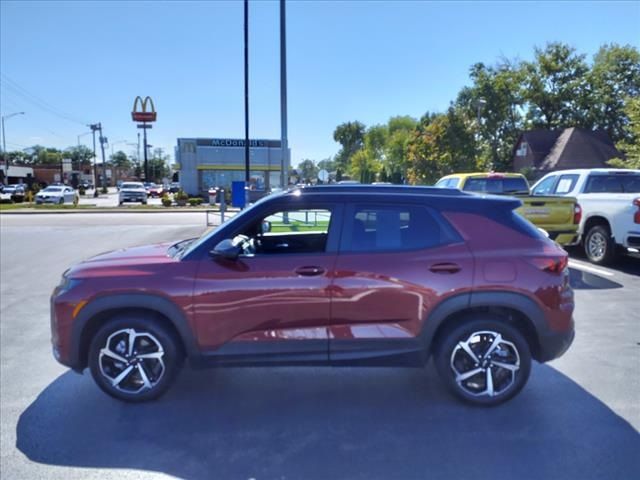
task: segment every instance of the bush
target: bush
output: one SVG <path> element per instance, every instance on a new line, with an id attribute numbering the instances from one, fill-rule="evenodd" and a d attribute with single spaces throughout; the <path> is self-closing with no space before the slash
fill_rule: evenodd
<path id="1" fill-rule="evenodd" d="M 11 200 L 15 203 L 23 203 L 24 201 L 24 195 L 11 195 Z"/>
<path id="2" fill-rule="evenodd" d="M 0 204 L 11 204 L 14 202 L 9 198 L 1 198 L 0 200 Z"/>
<path id="3" fill-rule="evenodd" d="M 80 185 L 78 189 L 78 194 L 84 196 L 86 194 L 86 190 L 85 190 L 84 186 Z"/>
<path id="4" fill-rule="evenodd" d="M 35 196 L 41 189 L 41 187 L 39 183 L 35 182 L 34 181 L 29 189 L 33 194 Z"/>
<path id="5" fill-rule="evenodd" d="M 170 207 L 172 205 L 172 201 L 170 197 L 169 199 L 169 196 L 165 194 L 166 195 L 163 195 L 161 199 L 162 205 L 166 207 Z"/>
<path id="6" fill-rule="evenodd" d="M 202 204 L 203 200 L 202 198 L 197 197 L 195 198 L 189 198 L 188 201 L 189 205 L 192 206 L 197 206 L 201 204 Z"/>
<path id="7" fill-rule="evenodd" d="M 188 194 L 181 189 L 179 191 L 175 193 L 174 198 L 176 200 L 188 200 L 189 198 Z"/>

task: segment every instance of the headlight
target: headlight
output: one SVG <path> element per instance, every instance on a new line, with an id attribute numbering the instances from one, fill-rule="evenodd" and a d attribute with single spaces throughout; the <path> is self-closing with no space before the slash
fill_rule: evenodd
<path id="1" fill-rule="evenodd" d="M 69 291 L 81 283 L 81 280 L 77 279 L 74 279 L 67 277 L 67 272 L 65 272 L 62 277 L 60 284 L 56 287 L 54 295 L 57 296 L 61 295 Z"/>

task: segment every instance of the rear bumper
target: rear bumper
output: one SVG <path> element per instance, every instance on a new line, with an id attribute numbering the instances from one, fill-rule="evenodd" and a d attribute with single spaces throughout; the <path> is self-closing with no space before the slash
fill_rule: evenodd
<path id="1" fill-rule="evenodd" d="M 571 321 L 571 328 L 564 332 L 558 333 L 548 333 L 539 337 L 540 349 L 538 361 L 542 362 L 547 362 L 560 357 L 566 352 L 571 345 L 575 337 L 575 328 L 573 318 Z"/>

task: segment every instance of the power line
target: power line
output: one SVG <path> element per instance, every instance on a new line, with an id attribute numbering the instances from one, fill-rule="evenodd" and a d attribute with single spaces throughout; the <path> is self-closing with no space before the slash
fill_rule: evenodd
<path id="1" fill-rule="evenodd" d="M 85 125 L 89 123 L 78 118 L 61 110 L 32 93 L 14 81 L 4 73 L 0 73 L 0 83 L 4 84 L 4 88 L 9 88 L 12 92 L 37 107 L 53 115 L 71 122 Z"/>

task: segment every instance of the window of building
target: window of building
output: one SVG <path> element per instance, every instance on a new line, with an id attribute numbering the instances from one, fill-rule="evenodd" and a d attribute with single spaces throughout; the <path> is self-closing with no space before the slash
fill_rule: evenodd
<path id="1" fill-rule="evenodd" d="M 516 156 L 523 157 L 525 157 L 527 154 L 527 146 L 528 148 L 527 142 L 523 141 L 524 142 L 521 142 L 519 147 L 516 152 Z"/>

